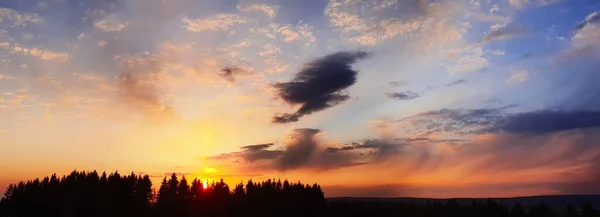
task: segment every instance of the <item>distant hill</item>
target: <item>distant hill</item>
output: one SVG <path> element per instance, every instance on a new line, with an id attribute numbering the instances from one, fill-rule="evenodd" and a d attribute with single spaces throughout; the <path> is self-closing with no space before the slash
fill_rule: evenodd
<path id="1" fill-rule="evenodd" d="M 583 203 L 589 203 L 596 208 L 600 208 L 600 195 L 553 195 L 551 196 L 534 196 L 526 197 L 504 198 L 490 198 L 497 203 L 511 206 L 518 202 L 524 207 L 527 207 L 539 204 L 540 202 L 544 202 L 548 206 L 556 210 L 563 210 L 569 203 L 577 207 Z M 327 202 L 344 202 L 342 201 L 357 202 L 359 201 L 366 202 L 402 203 L 407 203 L 424 204 L 429 201 L 439 201 L 444 202 L 450 199 L 420 198 L 398 197 L 400 198 L 377 198 L 347 197 L 335 197 L 331 198 L 327 198 Z M 473 200 L 480 201 L 487 201 L 489 198 L 455 198 L 460 205 L 469 205 Z"/>

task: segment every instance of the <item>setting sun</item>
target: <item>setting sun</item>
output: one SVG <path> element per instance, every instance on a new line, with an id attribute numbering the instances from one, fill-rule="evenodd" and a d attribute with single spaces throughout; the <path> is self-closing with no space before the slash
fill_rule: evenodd
<path id="1" fill-rule="evenodd" d="M 208 184 L 207 180 L 204 180 L 203 183 L 203 189 L 207 189 L 208 185 Z"/>

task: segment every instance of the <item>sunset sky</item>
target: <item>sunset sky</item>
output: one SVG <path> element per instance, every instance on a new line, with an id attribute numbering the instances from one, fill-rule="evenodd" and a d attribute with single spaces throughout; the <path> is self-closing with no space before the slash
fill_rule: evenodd
<path id="1" fill-rule="evenodd" d="M 0 2 L 0 189 L 14 182 L 55 174 L 64 175 L 75 169 L 149 174 L 157 186 L 165 174 L 176 173 L 188 177 L 212 180 L 222 178 L 231 184 L 250 179 L 279 178 L 321 184 L 327 196 L 497 197 L 571 193 L 580 194 L 600 193 L 600 0 L 212 0 L 13 0 Z"/>

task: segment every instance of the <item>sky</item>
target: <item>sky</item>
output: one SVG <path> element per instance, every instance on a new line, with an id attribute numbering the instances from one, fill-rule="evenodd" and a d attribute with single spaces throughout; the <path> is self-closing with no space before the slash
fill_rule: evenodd
<path id="1" fill-rule="evenodd" d="M 64 175 L 75 169 L 148 174 L 157 185 L 167 173 L 212 181 L 221 178 L 232 184 L 247 180 L 284 179 L 322 185 L 326 196 L 389 197 L 502 197 L 559 194 L 600 194 L 600 26 L 600 2 L 593 0 L 318 0 L 293 1 L 277 0 L 88 0 L 13 0 L 0 3 L 0 188 L 19 181 L 56 174 Z"/>

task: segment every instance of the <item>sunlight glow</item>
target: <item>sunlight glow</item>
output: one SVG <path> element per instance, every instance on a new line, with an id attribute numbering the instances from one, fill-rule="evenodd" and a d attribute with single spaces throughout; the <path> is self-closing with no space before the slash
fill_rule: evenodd
<path id="1" fill-rule="evenodd" d="M 216 173 L 219 171 L 215 168 L 207 167 L 204 167 L 203 169 L 205 173 Z"/>
<path id="2" fill-rule="evenodd" d="M 203 183 L 203 189 L 207 189 L 208 185 L 208 184 L 207 180 L 204 180 Z"/>

